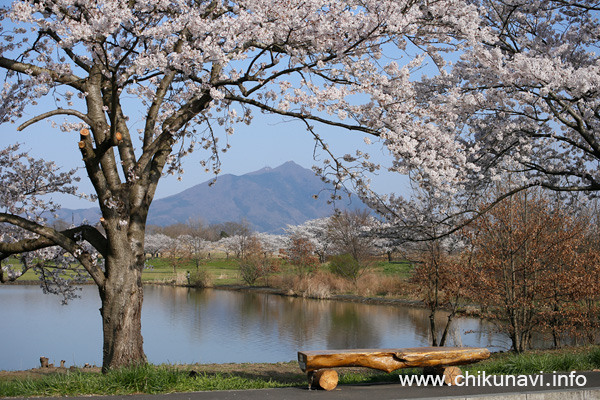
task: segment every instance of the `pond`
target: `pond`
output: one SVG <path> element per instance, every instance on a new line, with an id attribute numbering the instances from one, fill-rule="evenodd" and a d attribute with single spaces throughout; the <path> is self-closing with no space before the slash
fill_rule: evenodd
<path id="1" fill-rule="evenodd" d="M 412 347 L 428 345 L 428 313 L 424 309 L 406 306 L 373 305 L 338 301 L 306 299 L 259 293 L 208 289 L 195 289 L 150 285 L 145 287 L 142 325 L 145 352 L 150 363 L 212 363 L 275 362 L 295 360 L 297 350 Z M 0 303 L 2 307 L 2 322 L 0 326 L 0 370 L 18 370 L 39 367 L 39 356 L 49 357 L 51 363 L 59 364 L 61 360 L 66 360 L 66 366 L 90 364 L 102 365 L 102 344 L 99 294 L 94 286 L 84 286 L 80 297 L 63 307 L 57 296 L 43 294 L 37 285 L 0 286 Z M 506 339 L 494 332 L 493 325 L 475 318 L 461 318 L 455 323 L 450 345 L 485 346 L 496 350 L 507 345 Z"/>

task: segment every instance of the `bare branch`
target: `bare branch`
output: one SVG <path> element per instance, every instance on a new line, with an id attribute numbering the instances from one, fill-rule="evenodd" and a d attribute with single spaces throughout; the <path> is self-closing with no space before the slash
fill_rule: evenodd
<path id="1" fill-rule="evenodd" d="M 226 99 L 255 106 L 256 107 L 274 114 L 291 117 L 303 120 L 310 120 L 325 124 L 326 125 L 339 127 L 353 131 L 360 131 L 375 136 L 379 137 L 380 133 L 378 130 L 358 125 L 345 124 L 340 122 L 323 118 L 313 115 L 304 114 L 297 112 L 278 110 L 280 109 L 275 108 L 251 99 L 249 99 L 231 94 L 224 95 Z"/>
<path id="2" fill-rule="evenodd" d="M 70 115 L 75 116 L 79 118 L 88 125 L 92 125 L 92 120 L 87 117 L 88 116 L 77 110 L 66 109 L 59 109 L 51 111 L 39 115 L 31 119 L 20 125 L 16 130 L 21 131 L 29 126 L 42 120 L 53 116 L 60 115 Z"/>

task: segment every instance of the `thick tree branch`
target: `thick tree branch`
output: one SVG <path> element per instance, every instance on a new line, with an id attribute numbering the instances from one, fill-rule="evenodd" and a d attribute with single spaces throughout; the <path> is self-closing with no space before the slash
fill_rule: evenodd
<path id="1" fill-rule="evenodd" d="M 164 100 L 164 98 L 175 77 L 175 71 L 171 71 L 167 73 L 158 86 L 157 90 L 147 114 L 144 132 L 144 141 L 143 146 L 144 150 L 151 144 L 159 112 Z"/>
<path id="2" fill-rule="evenodd" d="M 99 160 L 102 170 L 102 174 L 106 183 L 112 192 L 117 192 L 120 188 L 121 183 L 115 159 L 115 155 L 111 148 L 110 137 L 110 126 L 106 120 L 102 90 L 103 78 L 100 65 L 96 64 L 93 69 L 88 80 L 86 101 L 88 108 L 88 114 L 94 123 L 91 127 L 95 142 L 97 147 L 103 151 L 96 152 L 96 156 Z"/>
<path id="3" fill-rule="evenodd" d="M 212 99 L 209 94 L 205 94 L 199 98 L 196 98 L 185 104 L 172 116 L 163 123 L 162 132 L 152 143 L 145 148 L 144 152 L 138 161 L 136 171 L 144 171 L 158 152 L 170 151 L 175 140 L 174 135 L 196 116 L 205 109 Z"/>
<path id="4" fill-rule="evenodd" d="M 96 263 L 88 252 L 84 251 L 72 238 L 52 228 L 47 227 L 18 216 L 4 213 L 0 213 L 0 222 L 8 223 L 19 227 L 28 231 L 39 235 L 67 251 L 77 258 L 99 287 L 103 287 L 105 280 L 104 273 Z M 103 236 L 99 234 L 90 234 L 91 240 L 97 243 L 99 239 L 98 235 Z M 101 251 L 106 252 L 105 247 Z"/>
<path id="5" fill-rule="evenodd" d="M 152 141 L 158 116 L 165 97 L 174 80 L 177 72 L 173 70 L 169 70 L 162 79 L 157 87 L 156 92 L 151 105 L 148 110 L 145 124 L 143 146 L 144 150 Z M 172 50 L 176 53 L 180 53 L 185 42 L 181 39 L 179 39 Z M 187 30 L 185 28 L 181 34 L 183 38 L 187 34 Z"/>
<path id="6" fill-rule="evenodd" d="M 122 167 L 123 174 L 126 178 L 133 169 L 136 161 L 135 157 L 134 148 L 127 124 L 127 120 L 123 112 L 116 85 L 112 85 L 110 90 L 107 90 L 104 95 L 105 99 L 105 103 L 112 110 L 111 115 L 111 123 L 110 136 L 103 141 L 105 149 L 102 153 L 114 146 L 118 149 Z"/>
<path id="7" fill-rule="evenodd" d="M 59 233 L 72 240 L 76 241 L 76 236 L 80 235 L 82 239 L 86 240 L 104 257 L 106 257 L 108 249 L 107 247 L 106 238 L 95 228 L 89 225 L 83 225 L 81 226 L 61 231 Z M 43 249 L 43 248 L 52 247 L 57 245 L 53 240 L 45 237 L 24 239 L 17 242 L 9 243 L 0 243 L 0 252 L 6 255 L 10 255 Z"/>
<path id="8" fill-rule="evenodd" d="M 17 62 L 17 61 L 0 56 L 0 67 L 13 71 L 33 76 L 38 76 L 44 74 L 48 75 L 52 80 L 54 82 L 68 85 L 80 91 L 84 91 L 84 81 L 80 78 L 71 74 L 60 74 L 55 71 L 39 67 L 32 64 Z"/>

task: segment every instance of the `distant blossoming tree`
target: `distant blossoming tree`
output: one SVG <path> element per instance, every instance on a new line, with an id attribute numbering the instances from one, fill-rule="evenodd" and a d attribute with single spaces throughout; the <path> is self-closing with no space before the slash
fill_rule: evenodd
<path id="1" fill-rule="evenodd" d="M 168 236 L 164 234 L 149 234 L 145 236 L 144 244 L 144 248 L 146 252 L 150 254 L 154 257 L 157 257 L 167 249 L 172 239 Z"/>
<path id="2" fill-rule="evenodd" d="M 196 235 L 185 234 L 177 237 L 177 240 L 183 243 L 187 253 L 194 263 L 197 270 L 200 266 L 202 260 L 207 259 L 211 249 L 212 243 Z"/>
<path id="3" fill-rule="evenodd" d="M 280 250 L 285 247 L 285 242 L 286 238 L 281 235 L 270 234 L 264 233 L 256 233 L 255 235 L 260 242 L 262 248 L 264 252 L 266 257 L 270 257 L 277 256 Z"/>
<path id="4" fill-rule="evenodd" d="M 221 134 L 232 134 L 234 123 L 252 123 L 252 110 L 302 120 L 326 155 L 331 151 L 316 130 L 321 124 L 382 138 L 397 154 L 418 155 L 413 161 L 438 166 L 438 152 L 456 152 L 456 147 L 426 124 L 415 130 L 415 104 L 422 100 L 410 72 L 422 63 L 424 56 L 401 66 L 397 60 L 404 54 L 421 52 L 437 60 L 439 51 L 450 51 L 465 43 L 477 42 L 487 31 L 479 26 L 477 5 L 461 0 L 420 1 L 406 0 L 373 0 L 328 2 L 320 0 L 226 0 L 204 1 L 180 0 L 100 0 L 86 3 L 78 0 L 34 0 L 14 2 L 1 10 L 0 67 L 5 74 L 1 91 L 0 122 L 19 122 L 19 131 L 44 119 L 68 118 L 59 128 L 67 132 L 80 132 L 73 140 L 95 192 L 101 212 L 102 231 L 88 225 L 61 232 L 15 211 L 7 204 L 0 220 L 32 235 L 0 242 L 1 257 L 58 246 L 78 260 L 99 288 L 103 329 L 103 370 L 146 361 L 141 332 L 142 282 L 146 218 L 160 178 L 167 173 L 182 173 L 183 156 L 195 150 L 206 150 L 205 164 L 208 170 L 220 171 L 219 152 L 230 147 Z M 330 174 L 338 185 L 348 178 L 366 185 L 359 172 L 377 168 L 361 153 L 330 158 L 320 172 Z M 66 191 L 71 182 L 58 182 L 55 175 L 43 175 L 56 191 Z M 422 152 L 418 145 L 420 136 L 429 136 L 427 148 Z M 103 265 L 84 243 L 100 253 Z M 12 185 L 12 178 L 3 178 L 2 186 Z M 413 136 L 403 134 L 408 128 L 416 132 Z M 31 199 L 36 193 L 22 192 Z"/>
<path id="5" fill-rule="evenodd" d="M 309 220 L 300 225 L 288 225 L 285 230 L 288 235 L 292 238 L 301 238 L 309 241 L 314 252 L 318 257 L 320 262 L 325 262 L 326 256 L 330 254 L 331 243 L 327 234 L 328 232 L 329 217 Z"/>

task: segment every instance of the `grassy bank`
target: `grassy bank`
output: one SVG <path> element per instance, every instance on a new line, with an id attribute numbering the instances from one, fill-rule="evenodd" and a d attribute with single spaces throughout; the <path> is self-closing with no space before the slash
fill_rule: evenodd
<path id="1" fill-rule="evenodd" d="M 269 364 L 223 364 L 176 366 L 168 365 L 154 366 L 148 365 L 135 368 L 112 371 L 104 375 L 97 370 L 67 370 L 37 375 L 30 371 L 0 374 L 0 397 L 48 396 L 101 395 L 123 395 L 141 393 L 149 394 L 196 391 L 256 389 L 306 385 L 306 377 L 300 370 L 296 362 Z M 484 371 L 488 374 L 536 374 L 541 371 L 552 372 L 582 371 L 600 368 L 600 346 L 562 350 L 533 352 L 519 355 L 510 353 L 492 355 L 490 359 L 480 363 L 464 367 L 463 370 L 473 374 Z M 398 373 L 415 374 L 420 370 L 402 370 L 389 374 L 371 370 L 355 368 L 338 369 L 340 373 L 340 384 L 348 384 L 382 382 L 398 382 Z"/>
<path id="2" fill-rule="evenodd" d="M 190 371 L 172 366 L 156 366 L 148 365 L 135 368 L 116 370 L 104 375 L 98 372 L 87 372 L 80 370 L 73 372 L 55 373 L 35 378 L 0 380 L 0 396 L 8 397 L 27 396 L 64 396 L 87 395 L 123 395 L 141 393 L 153 394 L 163 393 L 216 390 L 257 389 L 288 386 L 293 383 L 265 378 L 260 378 L 238 374 L 201 372 L 194 376 L 190 376 Z"/>
<path id="3" fill-rule="evenodd" d="M 233 258 L 227 258 L 223 255 L 218 254 L 209 260 L 204 260 L 198 269 L 208 273 L 210 285 L 218 286 L 225 285 L 243 285 L 244 283 L 240 275 L 239 268 L 240 260 Z M 159 258 L 149 258 L 146 263 L 146 267 L 143 272 L 142 279 L 146 282 L 159 282 L 186 283 L 186 276 L 187 272 L 193 273 L 197 270 L 196 265 L 192 262 L 181 264 L 174 270 L 167 259 Z M 395 278 L 405 281 L 409 278 L 412 272 L 412 265 L 405 261 L 388 262 L 379 260 L 372 262 L 372 266 L 365 271 L 358 281 L 366 281 L 365 286 L 372 282 L 376 276 L 382 280 L 388 280 Z M 264 285 L 269 286 L 285 284 L 286 281 L 297 275 L 293 266 L 280 261 L 278 270 L 263 278 L 258 279 L 256 285 Z M 329 266 L 322 263 L 318 273 L 325 274 L 330 274 Z M 357 286 L 338 276 L 341 281 L 346 281 L 346 290 L 350 291 Z M 343 283 L 336 283 L 341 287 Z"/>
<path id="4" fill-rule="evenodd" d="M 278 270 L 256 281 L 254 286 L 267 286 L 272 288 L 279 289 L 283 292 L 300 296 L 322 298 L 328 298 L 335 295 L 355 295 L 367 297 L 402 298 L 411 298 L 411 291 L 408 279 L 412 272 L 412 265 L 405 261 L 390 262 L 381 260 L 374 260 L 355 283 L 330 272 L 328 265 L 324 263 L 316 274 L 308 275 L 298 275 L 293 266 L 280 261 Z M 234 258 L 226 258 L 224 254 L 215 253 L 210 260 L 203 260 L 201 265 L 197 268 L 194 262 L 178 263 L 175 270 L 167 258 L 149 258 L 143 271 L 142 278 L 143 282 L 182 285 L 193 284 L 198 270 L 203 278 L 200 286 L 216 287 L 221 286 L 246 286 L 239 273 L 239 260 Z M 28 281 L 38 283 L 39 279 L 33 271 L 27 271 L 23 276 L 19 278 L 19 282 Z M 18 267 L 18 261 L 13 258 L 8 260 L 9 264 Z M 187 281 L 189 271 L 191 280 Z"/>

